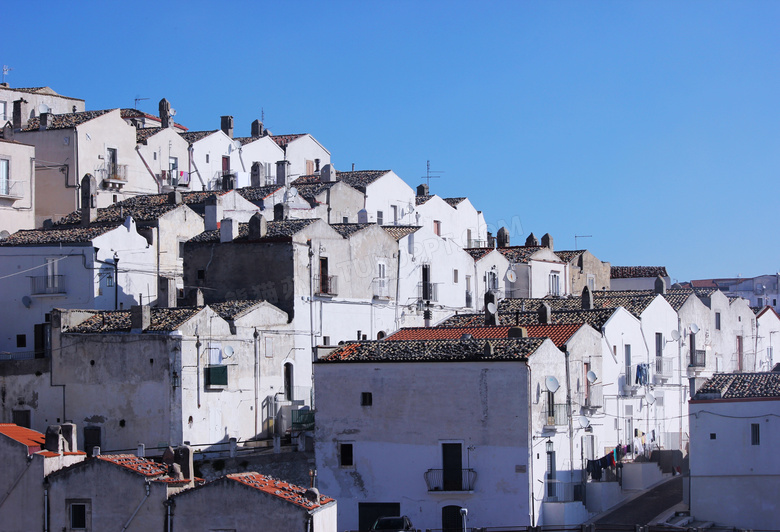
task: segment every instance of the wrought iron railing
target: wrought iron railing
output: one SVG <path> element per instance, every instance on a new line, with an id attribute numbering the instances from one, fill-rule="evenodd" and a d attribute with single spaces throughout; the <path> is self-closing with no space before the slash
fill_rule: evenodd
<path id="1" fill-rule="evenodd" d="M 372 281 L 373 287 L 373 296 L 376 298 L 390 298 L 389 279 L 385 278 L 377 278 Z"/>
<path id="2" fill-rule="evenodd" d="M 337 288 L 337 276 L 325 276 L 315 275 L 314 280 L 314 285 L 315 293 L 319 295 L 335 295 L 338 293 Z"/>
<path id="3" fill-rule="evenodd" d="M 598 384 L 590 384 L 587 388 L 586 392 L 583 393 L 583 399 L 581 404 L 586 408 L 599 408 L 603 407 L 603 387 Z"/>
<path id="4" fill-rule="evenodd" d="M 438 302 L 438 284 L 429 282 L 427 283 L 420 282 L 418 285 L 418 299 L 425 301 L 431 301 Z"/>
<path id="5" fill-rule="evenodd" d="M 567 422 L 567 404 L 554 404 L 552 410 L 546 407 L 544 413 L 545 426 L 565 425 Z"/>
<path id="6" fill-rule="evenodd" d="M 690 366 L 697 367 L 706 367 L 706 350 L 693 350 L 692 348 L 690 355 Z"/>
<path id="7" fill-rule="evenodd" d="M 128 165 L 124 164 L 119 164 L 115 165 L 111 164 L 110 165 L 106 165 L 96 171 L 97 175 L 96 177 L 102 180 L 119 181 L 126 182 L 128 177 Z"/>
<path id="8" fill-rule="evenodd" d="M 3 196 L 20 198 L 24 196 L 24 186 L 25 182 L 18 180 L 12 180 L 0 179 L 0 196 Z"/>
<path id="9" fill-rule="evenodd" d="M 34 276 L 30 277 L 31 283 L 31 292 L 33 295 L 54 294 L 62 294 L 66 293 L 65 288 L 65 275 L 48 275 L 46 276 Z"/>
<path id="10" fill-rule="evenodd" d="M 429 469 L 423 474 L 429 491 L 473 491 L 476 479 L 476 472 L 472 469 L 453 470 L 435 469 Z"/>
<path id="11" fill-rule="evenodd" d="M 668 377 L 672 376 L 673 372 L 673 365 L 674 359 L 670 357 L 656 357 L 655 364 L 655 371 L 656 375 Z"/>

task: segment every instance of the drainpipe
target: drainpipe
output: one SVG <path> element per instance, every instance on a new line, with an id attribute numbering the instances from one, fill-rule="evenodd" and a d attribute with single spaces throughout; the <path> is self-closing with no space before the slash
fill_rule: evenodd
<path id="1" fill-rule="evenodd" d="M 164 503 L 166 507 L 166 515 L 167 523 L 166 532 L 173 532 L 173 506 L 175 505 L 174 501 L 169 499 Z"/>
<path id="2" fill-rule="evenodd" d="M 259 364 L 258 341 L 259 334 L 256 327 L 253 334 L 254 342 L 254 383 L 254 416 L 255 420 L 254 427 L 254 435 L 257 436 L 258 432 L 258 410 L 259 376 Z"/>
<path id="3" fill-rule="evenodd" d="M 196 335 L 196 379 L 197 401 L 197 407 L 199 408 L 201 407 L 200 394 L 200 348 L 202 345 L 199 339 L 199 335 Z"/>
<path id="4" fill-rule="evenodd" d="M 397 259 L 396 286 L 395 303 L 395 321 L 396 329 L 400 328 L 398 311 L 399 311 L 400 284 L 400 274 L 401 252 L 401 245 L 398 246 Z"/>
<path id="5" fill-rule="evenodd" d="M 49 500 L 48 493 L 48 489 L 44 489 L 44 532 L 48 532 L 49 530 L 48 504 Z"/>
<path id="6" fill-rule="evenodd" d="M 566 376 L 567 394 L 566 392 L 568 426 L 570 465 L 570 482 L 572 482 L 574 469 L 573 458 L 573 428 L 572 411 L 571 390 L 570 367 L 570 354 L 567 348 L 565 351 L 565 368 Z"/>
<path id="7" fill-rule="evenodd" d="M 203 181 L 201 174 L 194 160 L 193 153 L 193 147 L 191 143 L 188 148 L 189 164 L 194 167 L 197 174 L 203 190 L 205 191 L 207 187 Z"/>
<path id="8" fill-rule="evenodd" d="M 148 498 L 150 494 L 150 486 L 148 482 L 145 482 L 145 490 L 146 492 L 143 499 L 141 501 L 122 529 L 122 532 L 125 532 L 137 514 L 141 507 Z"/>
<path id="9" fill-rule="evenodd" d="M 136 145 L 135 149 L 139 157 L 149 173 L 157 185 L 158 189 L 158 193 L 162 193 L 162 184 L 161 179 L 158 179 L 154 173 L 141 153 L 139 145 Z"/>
<path id="10" fill-rule="evenodd" d="M 115 310 L 118 310 L 118 288 L 119 284 L 118 277 L 118 267 L 119 257 L 115 252 L 114 257 L 115 280 Z"/>
<path id="11" fill-rule="evenodd" d="M 314 283 L 313 279 L 314 275 L 313 264 L 313 259 L 314 253 L 311 240 L 307 240 L 309 263 L 309 277 L 310 299 L 309 303 L 310 313 L 310 335 L 312 354 L 312 361 L 316 361 L 315 329 L 314 328 L 314 300 L 313 293 Z"/>
<path id="12" fill-rule="evenodd" d="M 533 467 L 534 462 L 533 453 L 533 439 L 532 435 L 533 411 L 532 413 L 533 406 L 532 395 L 533 391 L 532 382 L 532 372 L 531 367 L 526 359 L 525 365 L 528 371 L 527 385 L 528 389 L 527 397 L 528 407 L 528 421 L 529 421 L 527 445 L 529 450 L 529 479 L 531 520 L 531 526 L 536 526 L 535 511 L 535 503 L 534 488 L 535 490 Z"/>

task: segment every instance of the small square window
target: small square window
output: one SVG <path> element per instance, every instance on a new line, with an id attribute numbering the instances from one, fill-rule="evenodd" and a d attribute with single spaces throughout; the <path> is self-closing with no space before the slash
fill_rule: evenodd
<path id="1" fill-rule="evenodd" d="M 751 445 L 760 445 L 760 424 L 751 424 Z"/>
<path id="2" fill-rule="evenodd" d="M 353 443 L 339 443 L 339 465 L 342 467 L 354 467 L 353 448 Z"/>
<path id="3" fill-rule="evenodd" d="M 24 348 L 27 346 L 26 341 L 26 335 L 24 334 L 19 334 L 16 336 L 16 340 L 17 348 Z"/>
<path id="4" fill-rule="evenodd" d="M 370 392 L 362 392 L 361 395 L 361 406 L 372 406 L 372 393 Z"/>
<path id="5" fill-rule="evenodd" d="M 715 440 L 716 438 L 716 433 L 710 433 L 710 438 L 711 440 Z"/>
<path id="6" fill-rule="evenodd" d="M 344 218 L 343 216 L 342 223 L 346 224 L 349 223 L 349 218 L 345 216 Z"/>

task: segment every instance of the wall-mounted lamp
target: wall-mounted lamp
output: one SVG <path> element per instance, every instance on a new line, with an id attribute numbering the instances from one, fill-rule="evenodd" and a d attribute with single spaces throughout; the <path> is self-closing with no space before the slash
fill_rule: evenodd
<path id="1" fill-rule="evenodd" d="M 174 370 L 171 375 L 171 384 L 173 389 L 175 389 L 180 386 L 180 378 L 177 372 Z"/>

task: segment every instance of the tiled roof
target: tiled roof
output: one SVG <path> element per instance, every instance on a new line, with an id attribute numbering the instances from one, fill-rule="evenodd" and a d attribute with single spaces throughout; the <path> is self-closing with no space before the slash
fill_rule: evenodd
<path id="1" fill-rule="evenodd" d="M 334 501 L 336 499 L 321 495 L 318 504 L 304 497 L 307 489 L 267 476 L 254 472 L 244 472 L 246 473 L 227 474 L 226 478 L 256 489 L 301 507 L 308 509 L 313 509 Z"/>
<path id="2" fill-rule="evenodd" d="M 458 197 L 456 198 L 444 198 L 445 203 L 446 202 L 454 208 L 459 204 L 468 198 L 464 197 Z"/>
<path id="3" fill-rule="evenodd" d="M 17 425 L 13 423 L 0 423 L 0 433 L 9 438 L 27 447 L 30 454 L 41 450 L 45 443 L 45 435 L 39 432 L 23 427 Z"/>
<path id="4" fill-rule="evenodd" d="M 413 340 L 391 341 L 371 341 L 348 343 L 340 347 L 320 361 L 325 363 L 338 362 L 455 362 L 491 360 L 495 361 L 524 360 L 536 350 L 544 340 L 540 338 L 514 338 L 512 339 L 475 340 Z M 485 354 L 485 348 L 488 341 L 493 346 L 493 352 L 490 356 Z"/>
<path id="5" fill-rule="evenodd" d="M 208 304 L 208 306 L 218 314 L 225 320 L 233 320 L 246 314 L 258 306 L 264 300 L 231 300 L 229 301 Z"/>
<path id="6" fill-rule="evenodd" d="M 501 253 L 511 262 L 518 263 L 528 263 L 531 259 L 533 254 L 534 254 L 541 250 L 548 249 L 541 246 L 511 246 L 509 247 L 501 247 L 495 248 Z"/>
<path id="7" fill-rule="evenodd" d="M 272 135 L 271 137 L 274 142 L 282 148 L 286 148 L 289 143 L 307 134 L 290 134 L 288 135 Z"/>
<path id="8" fill-rule="evenodd" d="M 72 128 L 110 112 L 112 109 L 107 110 L 87 111 L 81 112 L 50 115 L 47 126 L 47 130 Z M 40 121 L 39 116 L 28 120 L 26 125 L 21 131 L 37 131 L 40 127 Z"/>
<path id="9" fill-rule="evenodd" d="M 662 295 L 673 308 L 678 312 L 692 294 L 704 298 L 710 297 L 715 290 L 713 289 L 700 289 L 683 288 L 679 289 L 667 289 L 666 293 Z M 637 297 L 651 295 L 655 295 L 654 290 L 611 290 L 609 291 L 594 291 L 594 297 Z"/>
<path id="10" fill-rule="evenodd" d="M 582 308 L 581 298 L 507 298 L 500 300 L 498 306 L 499 312 L 512 312 L 516 311 L 527 312 L 536 311 L 545 303 L 549 305 L 553 311 L 562 310 L 573 310 Z"/>
<path id="11" fill-rule="evenodd" d="M 266 225 L 267 229 L 267 235 L 260 241 L 273 239 L 286 238 L 290 237 L 304 229 L 309 225 L 315 222 L 317 219 L 303 219 L 300 220 L 268 221 Z M 220 241 L 220 230 L 206 231 L 189 240 L 189 242 L 203 243 Z M 249 230 L 248 223 L 241 223 L 239 226 L 239 235 L 235 241 L 244 241 L 248 240 Z"/>
<path id="12" fill-rule="evenodd" d="M 267 198 L 280 189 L 285 188 L 281 185 L 264 185 L 266 186 L 254 187 L 247 187 L 236 189 L 236 192 L 248 201 L 259 201 Z"/>
<path id="13" fill-rule="evenodd" d="M 63 328 L 63 332 L 91 334 L 109 332 L 131 332 L 131 312 L 127 310 L 113 310 L 111 311 L 97 311 L 90 317 L 73 327 Z M 200 308 L 163 308 L 151 307 L 150 312 L 150 325 L 146 331 L 157 332 L 174 331 L 200 311 Z"/>
<path id="14" fill-rule="evenodd" d="M 381 226 L 387 232 L 397 241 L 406 236 L 415 232 L 420 229 L 420 226 Z"/>
<path id="15" fill-rule="evenodd" d="M 705 382 L 696 393 L 695 399 L 726 399 L 759 398 L 780 398 L 780 373 L 774 372 L 756 373 L 716 374 Z"/>
<path id="16" fill-rule="evenodd" d="M 341 236 L 348 239 L 351 235 L 369 227 L 376 225 L 372 223 L 341 223 L 339 224 L 330 224 L 332 228 L 338 232 Z"/>
<path id="17" fill-rule="evenodd" d="M 694 288 L 711 288 L 718 289 L 718 284 L 712 279 L 706 279 L 702 280 L 691 280 L 690 283 Z"/>
<path id="18" fill-rule="evenodd" d="M 564 251 L 555 251 L 554 253 L 561 258 L 564 262 L 569 262 L 583 254 L 587 250 L 568 250 Z"/>
<path id="19" fill-rule="evenodd" d="M 475 261 L 478 261 L 495 249 L 490 247 L 485 247 L 481 248 L 464 248 L 464 251 L 470 255 Z"/>
<path id="20" fill-rule="evenodd" d="M 551 314 L 552 324 L 579 324 L 586 323 L 599 331 L 614 313 L 616 309 L 568 310 L 553 310 Z M 538 311 L 515 311 L 513 312 L 499 312 L 499 320 L 502 325 L 508 325 L 527 326 L 540 324 Z M 452 316 L 438 325 L 445 327 L 463 327 L 478 326 L 484 324 L 484 314 L 479 313 L 461 314 Z"/>
<path id="21" fill-rule="evenodd" d="M 121 466 L 146 477 L 155 477 L 168 474 L 168 470 L 167 466 L 145 458 L 141 458 L 131 454 L 117 454 L 115 455 L 100 455 L 95 458 L 100 460 Z"/>
<path id="22" fill-rule="evenodd" d="M 163 128 L 159 127 L 151 127 L 147 128 L 136 128 L 136 142 L 139 144 L 145 143 L 148 139 L 159 132 L 163 131 Z"/>
<path id="23" fill-rule="evenodd" d="M 262 139 L 264 137 L 253 137 L 249 136 L 251 137 L 234 137 L 233 140 L 238 141 L 243 145 L 246 145 L 255 141 Z"/>
<path id="24" fill-rule="evenodd" d="M 301 183 L 294 185 L 300 196 L 301 196 L 310 201 L 314 201 L 317 196 L 333 187 L 337 182 L 328 182 L 324 183 L 316 182 L 311 182 L 309 183 Z"/>
<path id="25" fill-rule="evenodd" d="M 0 246 L 35 245 L 78 244 L 89 243 L 95 238 L 117 227 L 117 225 L 104 225 L 98 226 L 59 228 L 27 230 L 21 230 L 9 236 L 7 239 L 0 241 Z"/>
<path id="26" fill-rule="evenodd" d="M 615 279 L 630 278 L 654 278 L 660 275 L 662 277 L 669 277 L 664 266 L 611 266 L 611 278 Z"/>
<path id="27" fill-rule="evenodd" d="M 390 172 L 390 170 L 363 170 L 361 171 L 344 171 L 346 172 L 337 171 L 336 174 L 337 180 L 342 181 L 355 188 L 361 189 L 365 189 L 366 186 L 372 183 L 384 175 Z"/>
<path id="28" fill-rule="evenodd" d="M 477 339 L 497 339 L 509 337 L 509 330 L 514 325 L 506 325 L 502 326 L 449 327 L 430 327 L 404 328 L 389 336 L 385 341 L 420 340 L 457 340 L 468 334 Z M 575 332 L 581 328 L 583 324 L 560 324 L 556 325 L 531 325 L 526 327 L 529 338 L 549 338 L 560 348 L 568 341 Z"/>
<path id="29" fill-rule="evenodd" d="M 321 183 L 319 174 L 309 174 L 305 175 L 302 175 L 297 178 L 291 182 L 291 185 L 298 186 L 304 184 L 312 184 Z"/>
<path id="30" fill-rule="evenodd" d="M 425 203 L 430 200 L 433 196 L 433 195 L 428 194 L 430 195 L 419 195 L 415 196 L 415 202 L 417 206 L 421 205 Z"/>
<path id="31" fill-rule="evenodd" d="M 208 131 L 196 131 L 178 132 L 188 143 L 192 144 L 220 130 L 210 130 Z"/>

